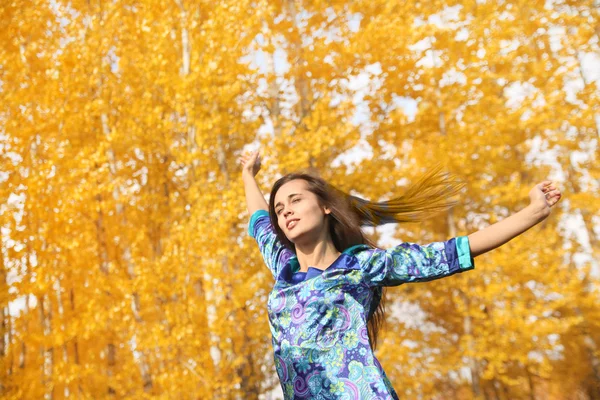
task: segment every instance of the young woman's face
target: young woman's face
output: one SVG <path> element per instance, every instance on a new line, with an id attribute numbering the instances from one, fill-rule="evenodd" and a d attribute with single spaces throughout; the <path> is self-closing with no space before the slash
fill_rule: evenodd
<path id="1" fill-rule="evenodd" d="M 275 196 L 275 212 L 277 216 L 278 224 L 288 239 L 293 243 L 300 238 L 304 240 L 312 238 L 318 238 L 322 230 L 325 226 L 325 216 L 331 212 L 327 207 L 320 208 L 316 195 L 307 189 L 308 183 L 300 178 L 286 183 L 280 187 Z"/>

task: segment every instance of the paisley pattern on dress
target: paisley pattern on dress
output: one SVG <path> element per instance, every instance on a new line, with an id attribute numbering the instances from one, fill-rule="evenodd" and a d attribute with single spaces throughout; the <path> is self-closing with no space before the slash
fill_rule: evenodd
<path id="1" fill-rule="evenodd" d="M 396 286 L 404 283 L 428 281 L 475 268 L 466 236 L 426 245 L 404 243 L 387 250 L 376 249 L 360 244 L 347 249 L 324 271 L 312 268 L 298 280 L 299 265 L 295 254 L 278 240 L 266 210 L 258 210 L 250 218 L 249 233 L 257 242 L 265 263 L 276 280 L 268 298 L 268 313 L 274 351 L 275 364 L 285 399 L 335 399 L 354 400 L 399 399 L 395 391 L 374 354 L 368 338 L 367 325 L 369 314 L 379 300 L 376 292 L 384 286 Z"/>

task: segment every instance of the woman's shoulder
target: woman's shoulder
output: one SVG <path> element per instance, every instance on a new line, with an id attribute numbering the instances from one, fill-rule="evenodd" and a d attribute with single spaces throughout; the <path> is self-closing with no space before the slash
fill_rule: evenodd
<path id="1" fill-rule="evenodd" d="M 376 248 L 366 244 L 359 244 L 350 247 L 346 249 L 343 253 L 352 257 L 355 257 L 361 267 L 361 268 L 365 265 L 372 261 L 373 256 L 379 251 L 381 251 L 381 249 Z"/>

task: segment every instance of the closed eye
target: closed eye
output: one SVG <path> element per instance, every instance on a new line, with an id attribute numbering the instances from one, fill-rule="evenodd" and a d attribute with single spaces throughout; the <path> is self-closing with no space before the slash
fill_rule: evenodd
<path id="1" fill-rule="evenodd" d="M 301 200 L 301 199 L 297 197 L 292 200 L 292 203 L 294 203 Z M 276 211 L 276 215 L 279 215 L 283 209 L 284 208 L 280 208 L 280 209 Z"/>

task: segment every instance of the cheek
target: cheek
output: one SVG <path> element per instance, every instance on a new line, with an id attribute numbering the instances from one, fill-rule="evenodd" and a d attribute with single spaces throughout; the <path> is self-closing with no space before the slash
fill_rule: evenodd
<path id="1" fill-rule="evenodd" d="M 310 202 L 305 202 L 298 208 L 298 212 L 302 214 L 305 218 L 308 217 L 314 218 L 314 217 L 318 216 L 319 209 L 317 204 L 309 203 Z"/>
<path id="2" fill-rule="evenodd" d="M 324 216 L 322 211 L 318 204 L 310 204 L 303 210 L 303 214 L 308 217 L 312 221 L 317 224 L 323 222 L 325 216 Z"/>

